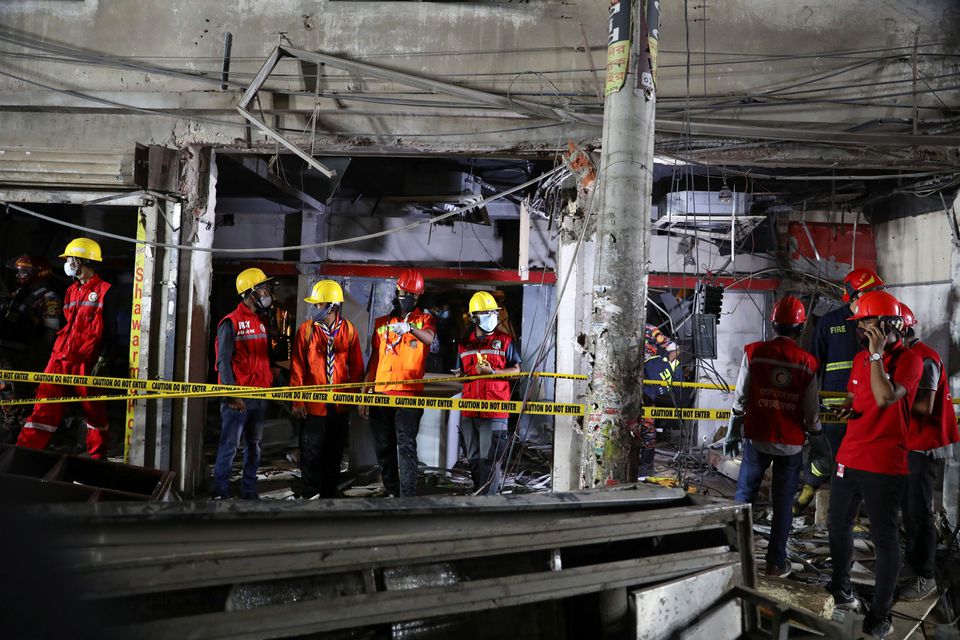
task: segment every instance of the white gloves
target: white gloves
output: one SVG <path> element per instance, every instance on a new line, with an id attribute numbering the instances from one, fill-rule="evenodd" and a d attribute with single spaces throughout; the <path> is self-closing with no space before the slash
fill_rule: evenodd
<path id="1" fill-rule="evenodd" d="M 399 335 L 403 335 L 410 332 L 411 328 L 410 324 L 406 322 L 396 322 L 388 325 L 388 330 Z"/>

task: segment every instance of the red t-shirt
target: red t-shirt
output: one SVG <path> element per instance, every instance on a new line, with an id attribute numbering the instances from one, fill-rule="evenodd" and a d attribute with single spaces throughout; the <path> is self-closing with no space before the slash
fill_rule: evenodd
<path id="1" fill-rule="evenodd" d="M 848 389 L 853 395 L 853 410 L 860 415 L 850 420 L 837 456 L 837 462 L 852 469 L 892 475 L 906 475 L 908 470 L 906 441 L 910 416 L 910 412 L 922 373 L 922 358 L 899 343 L 892 349 L 884 352 L 882 362 L 889 379 L 895 384 L 904 387 L 907 392 L 902 399 L 883 409 L 878 406 L 872 392 L 870 380 L 871 366 L 867 350 L 859 352 L 854 358 Z"/>

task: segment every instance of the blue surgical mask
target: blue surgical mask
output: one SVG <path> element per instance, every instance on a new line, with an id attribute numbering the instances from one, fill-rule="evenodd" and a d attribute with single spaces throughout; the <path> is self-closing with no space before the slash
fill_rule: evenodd
<path id="1" fill-rule="evenodd" d="M 313 313 L 312 318 L 314 322 L 321 322 L 333 311 L 339 306 L 335 304 L 327 304 L 322 307 L 313 307 Z"/>

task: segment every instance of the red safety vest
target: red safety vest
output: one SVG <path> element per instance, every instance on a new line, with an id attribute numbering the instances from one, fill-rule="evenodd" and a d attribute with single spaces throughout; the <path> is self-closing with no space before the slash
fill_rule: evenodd
<path id="1" fill-rule="evenodd" d="M 92 364 L 99 358 L 101 352 L 104 329 L 103 307 L 104 297 L 112 285 L 95 276 L 82 285 L 76 280 L 67 290 L 64 297 L 63 311 L 66 323 L 59 331 L 52 350 L 51 360 L 65 360 L 69 362 Z"/>
<path id="2" fill-rule="evenodd" d="M 913 451 L 926 451 L 939 448 L 960 441 L 956 416 L 942 361 L 937 352 L 922 342 L 918 341 L 909 348 L 921 358 L 932 360 L 940 370 L 940 376 L 935 395 L 932 413 L 923 420 L 911 412 L 907 438 L 907 449 Z"/>
<path id="3" fill-rule="evenodd" d="M 797 445 L 803 445 L 805 438 L 805 429 L 802 406 L 804 392 L 815 376 L 818 367 L 816 359 L 790 339 L 779 337 L 768 341 L 751 343 L 745 347 L 750 376 L 744 424 L 744 437 L 758 441 Z"/>
<path id="4" fill-rule="evenodd" d="M 232 368 L 237 386 L 271 387 L 273 376 L 270 368 L 268 335 L 266 327 L 261 316 L 252 312 L 241 302 L 236 309 L 221 320 L 221 324 L 228 321 L 232 324 L 234 332 L 234 349 L 232 357 Z"/>
<path id="5" fill-rule="evenodd" d="M 463 366 L 463 373 L 468 376 L 479 375 L 477 368 L 478 357 L 482 354 L 492 368 L 502 369 L 507 367 L 507 352 L 512 342 L 512 337 L 500 331 L 495 331 L 491 334 L 478 337 L 475 330 L 457 347 Z M 465 399 L 475 399 L 509 401 L 511 394 L 511 385 L 509 380 L 484 379 L 465 382 L 461 396 Z M 461 417 L 500 418 L 507 418 L 510 414 L 503 412 L 481 412 L 462 410 Z"/>

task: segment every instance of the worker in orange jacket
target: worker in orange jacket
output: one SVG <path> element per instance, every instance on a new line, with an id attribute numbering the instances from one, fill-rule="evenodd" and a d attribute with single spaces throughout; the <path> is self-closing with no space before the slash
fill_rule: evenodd
<path id="1" fill-rule="evenodd" d="M 372 338 L 372 353 L 367 369 L 366 381 L 380 383 L 388 382 L 396 384 L 378 384 L 372 387 L 375 392 L 400 396 L 411 396 L 422 392 L 423 384 L 405 382 L 423 378 L 430 346 L 435 338 L 436 322 L 434 316 L 418 308 L 419 297 L 424 292 L 424 278 L 418 270 L 406 269 L 397 280 L 397 293 L 392 312 L 375 320 Z M 393 496 L 415 496 L 416 490 L 418 461 L 416 440 L 423 410 L 409 407 L 375 407 L 369 410 L 370 422 L 385 488 Z M 361 407 L 361 415 L 367 415 L 367 407 Z"/>
<path id="2" fill-rule="evenodd" d="M 363 382 L 364 364 L 357 330 L 351 322 L 342 316 L 343 292 L 339 284 L 331 280 L 321 280 L 314 284 L 311 295 L 304 300 L 311 305 L 308 319 L 300 325 L 294 339 L 289 383 L 293 387 Z M 293 414 L 302 420 L 300 435 L 300 464 L 303 482 L 309 494 L 325 498 L 335 497 L 341 462 L 348 435 L 350 405 L 316 402 L 298 402 L 293 404 Z"/>

